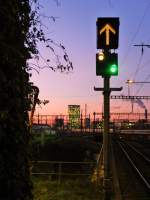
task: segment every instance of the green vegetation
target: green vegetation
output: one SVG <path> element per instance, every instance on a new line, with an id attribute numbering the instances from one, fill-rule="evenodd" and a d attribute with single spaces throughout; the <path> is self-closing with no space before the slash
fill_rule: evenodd
<path id="1" fill-rule="evenodd" d="M 64 180 L 62 184 L 61 182 L 60 184 L 56 181 L 51 181 L 50 179 L 46 178 L 37 177 L 33 177 L 34 191 L 34 200 L 69 200 L 67 199 L 74 200 L 92 200 L 90 199 L 98 200 L 102 199 L 102 193 L 99 188 L 94 185 L 85 177 L 81 179 L 69 180 Z"/>
<path id="2" fill-rule="evenodd" d="M 31 104 L 35 105 L 34 98 L 34 90 L 35 86 L 30 82 L 31 70 L 34 69 L 37 71 L 35 64 L 30 64 L 29 60 L 34 59 L 38 60 L 38 55 L 37 42 L 43 42 L 47 48 L 53 52 L 55 51 L 49 43 L 54 43 L 53 40 L 46 39 L 43 31 L 40 17 L 40 5 L 38 0 L 6 0 L 4 1 L 0 1 L 0 25 L 1 29 L 0 34 L 0 95 L 1 99 L 0 104 L 0 145 L 1 149 L 0 154 L 0 198 L 2 200 L 32 200 L 32 186 L 30 174 L 31 161 L 30 148 L 31 137 L 29 123 L 28 113 L 31 109 Z M 53 67 L 48 67 L 53 70 L 60 69 L 61 72 L 68 71 L 73 68 L 72 64 L 69 59 L 64 46 L 60 43 L 59 47 L 63 50 L 65 63 L 66 63 L 67 67 L 60 62 Z M 54 53 L 58 58 L 60 57 Z"/>
<path id="3" fill-rule="evenodd" d="M 32 200 L 32 186 L 30 176 L 30 132 L 28 124 L 28 111 L 30 108 L 30 101 L 28 97 L 31 91 L 31 84 L 29 81 L 30 74 L 29 73 L 29 67 L 26 62 L 36 50 L 33 36 L 31 28 L 32 24 L 35 20 L 31 17 L 32 13 L 29 0 L 7 0 L 5 1 L 0 1 L 0 25 L 1 29 L 0 34 L 0 95 L 1 99 L 0 104 L 0 148 L 1 146 L 0 155 L 0 161 L 1 165 L 0 170 L 0 199 L 15 200 L 19 199 Z"/>
<path id="4" fill-rule="evenodd" d="M 33 168 L 33 172 L 41 172 L 58 173 L 51 175 L 40 175 L 37 177 L 33 176 L 34 200 L 65 200 L 69 199 L 74 200 L 78 199 L 79 200 L 90 200 L 92 199 L 97 200 L 101 200 L 102 193 L 100 190 L 100 186 L 96 187 L 96 185 L 91 182 L 91 178 L 86 174 L 92 173 L 93 169 L 93 165 L 85 164 L 73 164 L 69 163 L 65 164 L 61 164 L 61 169 L 57 162 L 57 164 L 35 164 Z M 63 161 L 72 162 L 81 162 L 85 161 L 94 162 L 94 154 L 99 152 L 99 145 L 95 142 L 88 140 L 84 138 L 72 137 L 57 137 L 53 138 L 49 137 L 46 137 L 44 144 L 45 145 L 41 145 L 40 141 L 36 140 L 36 144 L 34 141 L 34 147 L 35 153 L 34 151 L 35 160 Z M 36 145 L 38 146 L 38 150 L 36 149 Z M 71 173 L 72 175 L 68 174 L 66 173 Z"/>

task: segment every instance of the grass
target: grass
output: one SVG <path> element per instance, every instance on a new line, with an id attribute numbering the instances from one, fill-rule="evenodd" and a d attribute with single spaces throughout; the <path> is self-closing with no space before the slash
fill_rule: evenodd
<path id="1" fill-rule="evenodd" d="M 99 188 L 94 185 L 88 181 L 86 177 L 85 177 L 81 179 L 77 179 L 67 180 L 68 179 L 63 180 L 59 185 L 58 181 L 54 180 L 53 181 L 47 178 L 35 177 L 33 177 L 33 181 L 34 189 L 33 194 L 34 192 L 34 200 L 90 200 L 92 199 L 97 200 L 101 200 L 102 198 L 102 193 L 100 190 L 100 186 Z"/>
<path id="2" fill-rule="evenodd" d="M 71 177 L 67 179 L 66 176 L 61 178 L 61 183 L 58 182 L 58 179 L 53 179 L 49 177 L 38 176 L 38 177 L 33 176 L 33 184 L 34 188 L 33 192 L 34 196 L 34 200 L 102 200 L 102 193 L 100 187 L 101 186 L 97 187 L 93 184 L 90 181 L 86 176 L 82 176 L 80 179 L 76 177 L 71 178 Z M 44 145 L 41 147 L 41 137 L 38 136 L 33 138 L 33 156 L 34 154 L 33 160 L 50 160 L 73 161 L 79 161 L 79 162 L 83 161 L 88 160 L 93 162 L 94 158 L 93 157 L 94 153 L 99 152 L 99 146 L 96 142 L 87 140 L 87 139 L 73 137 L 69 138 L 58 138 L 55 136 L 46 136 L 44 141 Z M 87 151 L 89 152 L 87 156 Z"/>

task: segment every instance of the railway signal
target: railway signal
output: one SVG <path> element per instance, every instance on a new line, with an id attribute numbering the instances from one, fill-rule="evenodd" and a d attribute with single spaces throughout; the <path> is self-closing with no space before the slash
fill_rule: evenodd
<path id="1" fill-rule="evenodd" d="M 118 47 L 119 28 L 119 18 L 110 18 L 107 17 L 103 18 L 98 18 L 96 23 L 97 27 L 97 49 L 117 49 Z"/>
<path id="2" fill-rule="evenodd" d="M 113 76 L 117 76 L 118 74 L 118 54 L 116 53 L 111 53 L 111 49 L 115 49 L 114 50 L 118 48 L 119 28 L 119 18 L 110 18 L 104 17 L 106 18 L 98 18 L 96 23 L 97 29 L 97 49 L 102 51 L 101 53 L 97 53 L 96 56 L 96 75 L 98 76 L 102 76 L 104 80 L 104 88 L 94 88 L 95 91 L 103 91 L 104 99 L 104 119 L 103 146 L 103 151 L 104 173 L 104 177 L 103 181 L 104 191 L 104 200 L 109 199 L 110 186 L 109 167 L 109 145 L 108 140 L 109 128 L 110 102 L 109 100 L 111 91 L 120 91 L 123 89 L 121 88 L 110 88 L 110 77 Z"/>
<path id="3" fill-rule="evenodd" d="M 101 76 L 105 77 L 106 76 L 108 77 L 113 76 L 117 76 L 118 74 L 118 54 L 114 53 L 110 53 L 108 52 L 106 53 L 100 53 L 96 54 L 96 74 L 97 76 Z"/>

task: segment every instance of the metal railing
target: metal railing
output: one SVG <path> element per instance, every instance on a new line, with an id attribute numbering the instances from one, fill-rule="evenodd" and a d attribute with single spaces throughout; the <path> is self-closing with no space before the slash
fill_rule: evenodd
<path id="1" fill-rule="evenodd" d="M 34 115 L 33 120 L 34 123 L 39 124 L 46 124 L 53 125 L 57 123 L 60 125 L 62 124 L 66 125 L 64 126 L 69 125 L 70 121 L 70 115 L 41 115 L 37 114 L 39 115 Z M 146 120 L 150 121 L 150 112 L 149 114 L 148 112 L 146 116 L 144 112 L 142 113 L 138 113 L 125 112 L 121 113 L 110 113 L 110 121 L 120 121 L 120 122 L 125 120 L 130 121 Z M 89 125 L 93 125 L 94 122 L 97 123 L 97 121 L 102 121 L 104 113 L 98 113 L 94 112 L 93 114 L 85 115 L 87 116 L 80 115 L 79 119 L 79 125 L 82 126 L 84 127 L 82 128 L 89 128 Z"/>
<path id="2" fill-rule="evenodd" d="M 90 182 L 95 166 L 96 166 L 96 162 L 74 162 L 56 161 L 33 161 L 32 164 L 33 164 L 32 169 L 32 175 L 35 176 L 44 176 L 49 177 L 49 179 L 58 181 L 58 183 L 62 183 L 60 182 L 64 179 L 70 179 L 81 178 L 85 176 L 90 179 L 89 180 Z"/>

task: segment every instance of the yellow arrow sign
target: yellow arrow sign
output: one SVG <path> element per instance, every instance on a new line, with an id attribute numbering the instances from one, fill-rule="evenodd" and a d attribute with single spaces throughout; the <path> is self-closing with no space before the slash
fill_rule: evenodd
<path id="1" fill-rule="evenodd" d="M 110 32 L 112 32 L 115 36 L 116 32 L 115 29 L 111 26 L 108 24 L 106 24 L 100 31 L 100 35 L 104 32 L 106 32 L 106 45 L 109 45 L 110 43 Z"/>

